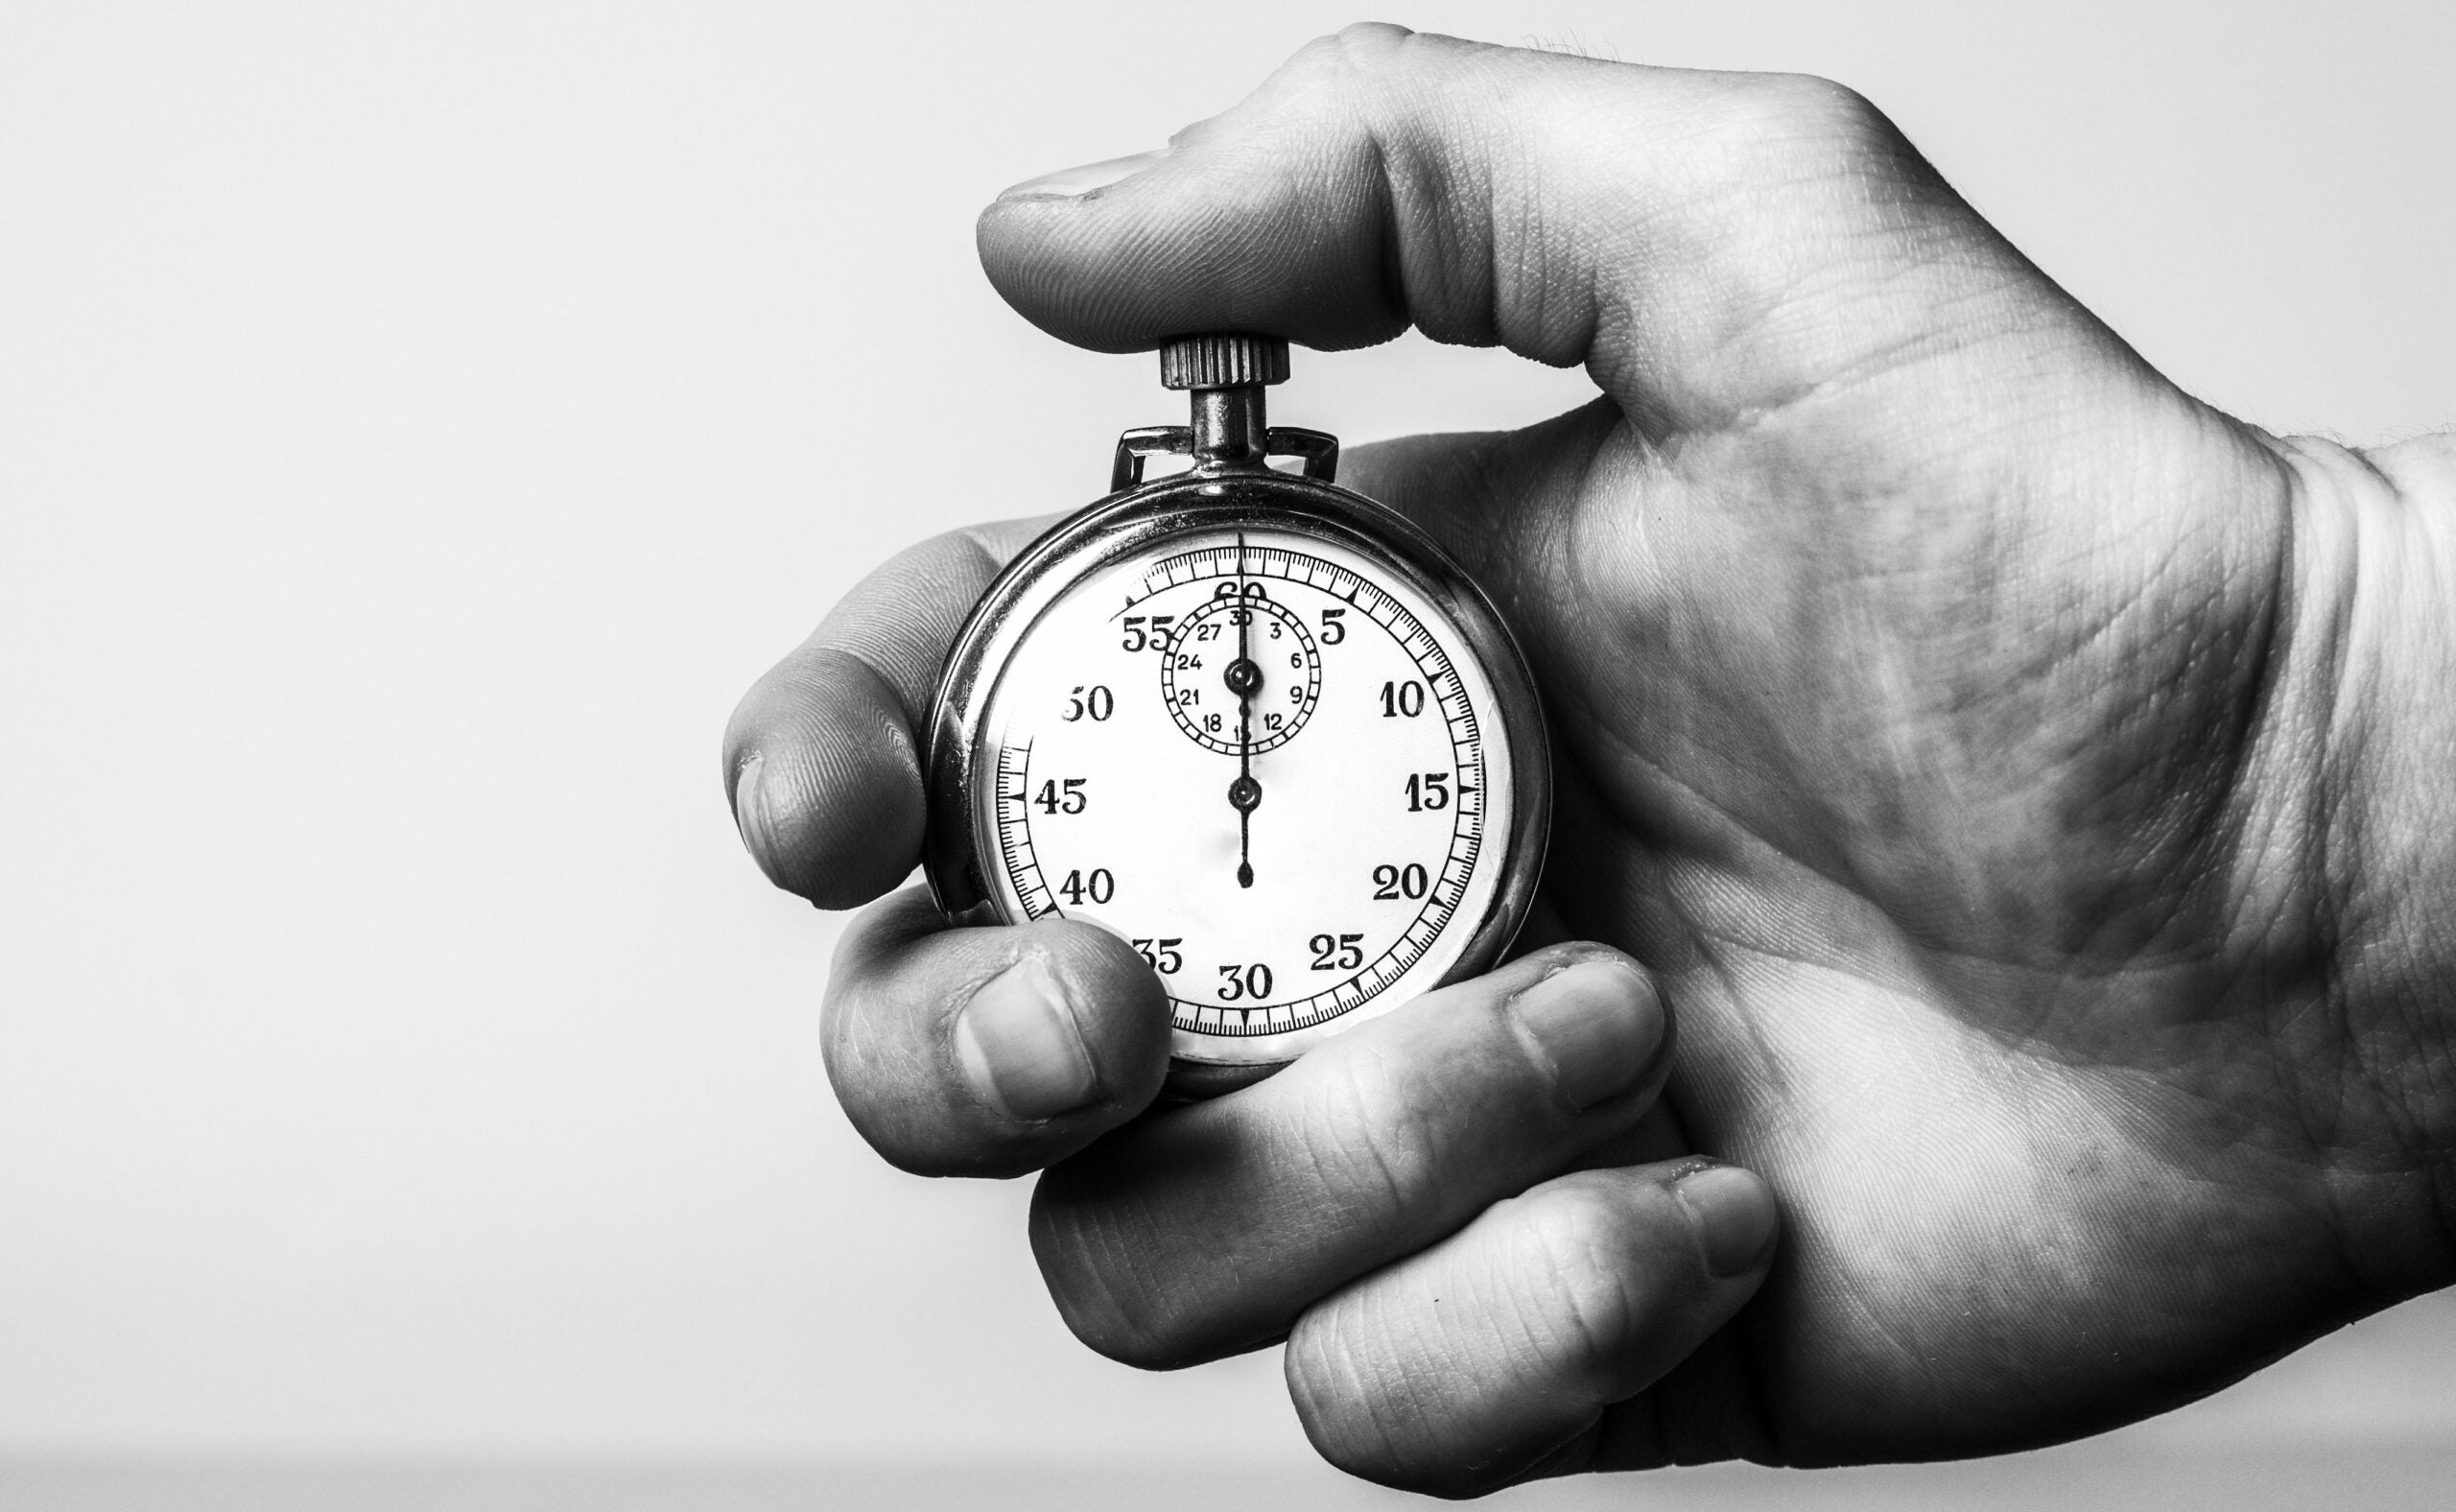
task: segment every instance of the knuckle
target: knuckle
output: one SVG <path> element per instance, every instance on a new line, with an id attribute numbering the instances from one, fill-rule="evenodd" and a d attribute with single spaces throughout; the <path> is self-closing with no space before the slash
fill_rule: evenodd
<path id="1" fill-rule="evenodd" d="M 1720 131 L 1731 151 L 1726 160 L 1735 170 L 1761 179 L 1772 171 L 1782 179 L 1821 177 L 1817 169 L 1857 170 L 1873 160 L 1895 155 L 1901 145 L 1891 121 L 1864 95 L 1835 81 L 1813 75 L 1772 74 L 1750 76 L 1727 94 Z"/>
<path id="2" fill-rule="evenodd" d="M 1886 119 L 1868 98 L 1848 85 L 1821 76 L 1802 74 L 1775 75 L 1771 85 L 1782 117 L 1801 129 L 1827 135 L 1845 136 L 1864 134 L 1884 125 Z"/>
<path id="3" fill-rule="evenodd" d="M 1523 1262 L 1512 1267 L 1520 1277 L 1538 1278 L 1544 1293 L 1529 1311 L 1542 1321 L 1533 1329 L 1553 1368 L 1578 1375 L 1605 1366 L 1627 1352 L 1642 1328 L 1644 1309 L 1631 1261 L 1640 1244 L 1628 1204 L 1599 1185 L 1571 1182 L 1523 1197 L 1519 1229 Z"/>
<path id="4" fill-rule="evenodd" d="M 1386 22 L 1355 22 L 1308 41 L 1290 59 L 1290 67 L 1298 71 L 1344 74 L 1374 70 L 1386 64 L 1413 35 L 1408 29 Z"/>
<path id="5" fill-rule="evenodd" d="M 1329 1202 L 1339 1211 L 1366 1210 L 1403 1229 L 1435 1224 L 1452 1206 L 1445 1128 L 1422 1075 L 1382 1053 L 1343 1058 L 1316 1091 L 1317 1105 L 1300 1122 L 1303 1152 Z"/>
<path id="6" fill-rule="evenodd" d="M 1279 80 L 1290 87 L 1285 99 L 1303 100 L 1318 89 L 1328 101 L 1350 103 L 1434 65 L 1446 50 L 1434 46 L 1445 39 L 1424 37 L 1405 27 L 1385 22 L 1359 22 L 1315 38 L 1293 54 L 1280 71 Z"/>

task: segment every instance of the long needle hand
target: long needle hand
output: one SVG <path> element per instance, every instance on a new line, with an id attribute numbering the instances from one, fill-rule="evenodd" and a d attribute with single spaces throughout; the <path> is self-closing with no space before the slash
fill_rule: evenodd
<path id="1" fill-rule="evenodd" d="M 1240 815 L 1240 862 L 1237 877 L 1241 887 L 1251 888 L 1254 875 L 1250 861 L 1250 824 L 1252 812 L 1262 799 L 1262 789 L 1251 773 L 1251 733 L 1252 700 L 1262 682 L 1261 670 L 1249 657 L 1253 611 L 1250 601 L 1242 596 L 1240 583 L 1240 594 L 1232 611 L 1238 619 L 1238 655 L 1226 670 L 1224 680 L 1230 692 L 1240 698 L 1239 754 L 1240 774 L 1230 786 L 1228 798 Z M 1239 536 L 1239 571 L 1242 570 L 1243 540 Z"/>

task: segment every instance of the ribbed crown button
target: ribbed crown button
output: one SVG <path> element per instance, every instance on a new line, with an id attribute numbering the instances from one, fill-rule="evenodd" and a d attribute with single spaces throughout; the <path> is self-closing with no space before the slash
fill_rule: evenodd
<path id="1" fill-rule="evenodd" d="M 1283 383 L 1288 375 L 1288 343 L 1283 339 L 1240 334 L 1215 333 L 1177 338 L 1164 343 L 1160 349 L 1163 386 L 1170 390 L 1216 389 Z"/>

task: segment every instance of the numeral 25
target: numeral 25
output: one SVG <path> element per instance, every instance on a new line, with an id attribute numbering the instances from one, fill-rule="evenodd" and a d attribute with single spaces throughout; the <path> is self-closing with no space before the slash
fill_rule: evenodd
<path id="1" fill-rule="evenodd" d="M 1325 933 L 1313 934 L 1309 940 L 1308 947 L 1313 954 L 1311 969 L 1315 971 L 1353 970 L 1359 968 L 1363 963 L 1362 933 Z"/>

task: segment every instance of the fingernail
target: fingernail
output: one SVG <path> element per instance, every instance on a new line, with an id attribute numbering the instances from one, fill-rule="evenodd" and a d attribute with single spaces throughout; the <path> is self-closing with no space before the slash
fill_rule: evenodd
<path id="1" fill-rule="evenodd" d="M 1031 198 L 1074 198 L 1115 185 L 1148 169 L 1169 155 L 1170 149 L 1165 148 L 1063 170 L 1014 185 L 998 195 L 1000 201 Z"/>
<path id="2" fill-rule="evenodd" d="M 774 856 L 775 845 L 769 807 L 762 778 L 763 758 L 755 754 L 743 763 L 736 775 L 733 793 L 733 810 L 739 835 L 751 858 L 772 885 L 784 886 Z"/>
<path id="3" fill-rule="evenodd" d="M 959 1057 L 976 1090 L 1017 1120 L 1037 1122 L 1090 1104 L 1099 1093 L 1098 1074 L 1057 985 L 1037 957 L 1027 957 L 980 987 L 958 1017 L 955 1035 Z"/>
<path id="4" fill-rule="evenodd" d="M 1574 1108 L 1592 1107 L 1637 1087 L 1651 1068 L 1664 1042 L 1665 1018 L 1652 984 L 1627 965 L 1610 959 L 1587 959 L 1565 967 L 1520 994 L 1512 1004 L 1520 1021 L 1549 1060 L 1558 1088 Z"/>
<path id="5" fill-rule="evenodd" d="M 1764 1261 L 1773 1245 L 1779 1223 L 1779 1213 L 1769 1187 L 1752 1172 L 1735 1167 L 1709 1165 L 1680 1177 L 1673 1189 L 1693 1221 L 1710 1269 L 1717 1277 L 1730 1278 L 1749 1273 Z"/>

